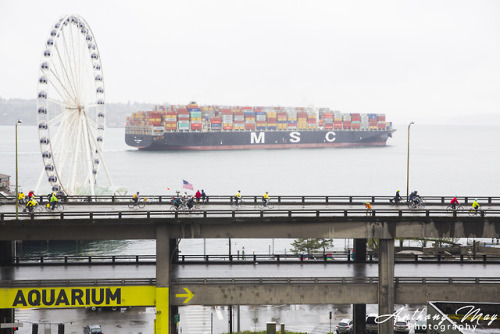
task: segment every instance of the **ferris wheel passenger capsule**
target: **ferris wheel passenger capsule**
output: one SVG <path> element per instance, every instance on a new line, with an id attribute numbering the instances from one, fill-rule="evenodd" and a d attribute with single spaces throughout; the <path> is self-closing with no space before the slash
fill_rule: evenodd
<path id="1" fill-rule="evenodd" d="M 43 129 L 44 130 L 48 129 L 48 127 L 47 123 L 40 123 L 39 125 L 39 129 Z"/>
<path id="2" fill-rule="evenodd" d="M 102 100 L 98 100 L 97 103 L 99 105 L 104 105 L 104 101 Z"/>
<path id="3" fill-rule="evenodd" d="M 41 114 L 47 114 L 47 109 L 45 107 L 41 107 L 38 109 L 38 113 Z"/>
<path id="4" fill-rule="evenodd" d="M 46 165 L 45 168 L 46 171 L 54 171 L 54 166 L 52 165 Z"/>
<path id="5" fill-rule="evenodd" d="M 53 30 L 52 30 L 50 34 L 52 37 L 56 37 L 57 35 L 57 30 L 55 29 Z"/>
<path id="6" fill-rule="evenodd" d="M 97 53 L 92 53 L 91 56 L 92 59 L 98 59 L 98 57 Z"/>
<path id="7" fill-rule="evenodd" d="M 96 175 L 98 171 L 96 169 L 92 169 L 94 170 L 92 171 L 94 175 Z"/>
<path id="8" fill-rule="evenodd" d="M 51 55 L 51 51 L 49 50 L 45 50 L 44 53 L 45 58 L 46 57 L 50 57 Z"/>
<path id="9" fill-rule="evenodd" d="M 103 142 L 103 138 L 104 137 L 101 136 L 97 137 L 97 142 Z"/>
<path id="10" fill-rule="evenodd" d="M 42 153 L 42 157 L 45 158 L 50 159 L 52 156 L 53 155 L 49 152 L 46 151 Z"/>
<path id="11" fill-rule="evenodd" d="M 94 69 L 98 71 L 102 69 L 101 68 L 100 64 L 96 64 L 92 67 L 94 67 Z"/>
<path id="12" fill-rule="evenodd" d="M 54 43 L 53 39 L 48 39 L 46 43 L 47 46 L 53 46 L 54 44 Z"/>
<path id="13" fill-rule="evenodd" d="M 104 89 L 102 87 L 98 87 L 96 90 L 97 93 L 104 93 Z"/>
<path id="14" fill-rule="evenodd" d="M 102 82 L 103 79 L 102 78 L 100 75 L 98 75 L 95 77 L 95 81 Z"/>
<path id="15" fill-rule="evenodd" d="M 93 44 L 88 44 L 88 49 L 91 50 L 89 49 L 95 50 L 96 48 L 97 47 Z"/>
<path id="16" fill-rule="evenodd" d="M 86 41 L 91 42 L 92 40 L 92 36 L 88 35 L 86 37 Z"/>
<path id="17" fill-rule="evenodd" d="M 99 114 L 98 112 L 98 118 L 104 118 L 105 117 L 104 113 L 100 112 Z"/>
<path id="18" fill-rule="evenodd" d="M 58 185 L 54 185 L 52 188 L 53 193 L 54 192 L 57 192 L 61 190 L 61 189 Z"/>
<path id="19" fill-rule="evenodd" d="M 48 181 L 51 182 L 57 182 L 57 176 L 51 175 L 50 177 L 49 175 Z"/>
<path id="20" fill-rule="evenodd" d="M 50 143 L 50 142 L 49 138 L 45 137 L 43 137 L 40 139 L 40 143 L 43 144 L 45 144 L 46 145 Z"/>
<path id="21" fill-rule="evenodd" d="M 38 95 L 38 98 L 45 99 L 47 98 L 47 93 L 43 91 L 40 91 Z"/>
<path id="22" fill-rule="evenodd" d="M 95 164 L 99 164 L 99 159 L 95 159 L 94 162 Z"/>
<path id="23" fill-rule="evenodd" d="M 39 78 L 39 82 L 43 84 L 46 84 L 47 82 L 47 78 L 44 76 L 43 76 Z"/>
<path id="24" fill-rule="evenodd" d="M 41 68 L 42 70 L 46 70 L 49 69 L 49 66 L 47 62 L 45 62 L 41 64 Z"/>

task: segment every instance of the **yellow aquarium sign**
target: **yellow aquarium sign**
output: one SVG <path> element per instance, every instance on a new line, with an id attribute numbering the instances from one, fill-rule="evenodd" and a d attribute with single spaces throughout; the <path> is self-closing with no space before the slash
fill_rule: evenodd
<path id="1" fill-rule="evenodd" d="M 87 307 L 97 306 L 101 307 L 112 306 L 154 306 L 156 302 L 156 286 L 104 286 L 102 287 L 61 287 L 39 288 L 0 288 L 0 309 L 5 308 L 64 308 Z"/>

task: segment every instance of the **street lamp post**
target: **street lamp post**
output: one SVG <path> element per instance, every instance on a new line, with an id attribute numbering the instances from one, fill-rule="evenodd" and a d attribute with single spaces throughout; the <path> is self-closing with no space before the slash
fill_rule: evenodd
<path id="1" fill-rule="evenodd" d="M 18 219 L 19 207 L 19 202 L 18 175 L 18 134 L 18 124 L 21 124 L 22 122 L 23 121 L 19 120 L 16 122 L 15 129 L 15 146 L 16 170 L 16 219 Z"/>
<path id="2" fill-rule="evenodd" d="M 410 150 L 410 128 L 412 124 L 414 124 L 413 120 L 408 126 L 408 140 L 407 157 L 407 200 L 409 196 L 409 168 Z"/>

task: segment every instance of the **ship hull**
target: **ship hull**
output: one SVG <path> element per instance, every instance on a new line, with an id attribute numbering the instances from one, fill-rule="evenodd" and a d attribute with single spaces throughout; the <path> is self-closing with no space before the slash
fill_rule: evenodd
<path id="1" fill-rule="evenodd" d="M 142 150 L 228 150 L 251 149 L 276 149 L 299 148 L 344 147 L 371 146 L 385 146 L 387 140 L 395 130 L 383 130 L 379 131 L 367 130 L 287 130 L 282 131 L 250 131 L 192 132 L 165 132 L 159 136 L 135 134 L 126 134 L 125 139 L 127 144 Z"/>

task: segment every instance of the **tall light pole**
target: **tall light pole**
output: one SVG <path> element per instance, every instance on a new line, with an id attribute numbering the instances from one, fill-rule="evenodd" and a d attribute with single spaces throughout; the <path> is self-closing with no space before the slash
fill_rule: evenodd
<path id="1" fill-rule="evenodd" d="M 19 120 L 16 122 L 15 129 L 15 144 L 16 168 L 16 219 L 18 219 L 19 207 L 19 202 L 18 177 L 18 130 L 18 124 L 21 124 L 22 122 L 23 121 Z"/>
<path id="2" fill-rule="evenodd" d="M 409 168 L 410 150 L 410 128 L 412 124 L 414 124 L 413 120 L 408 126 L 408 140 L 407 157 L 407 198 L 408 200 L 409 192 Z"/>

